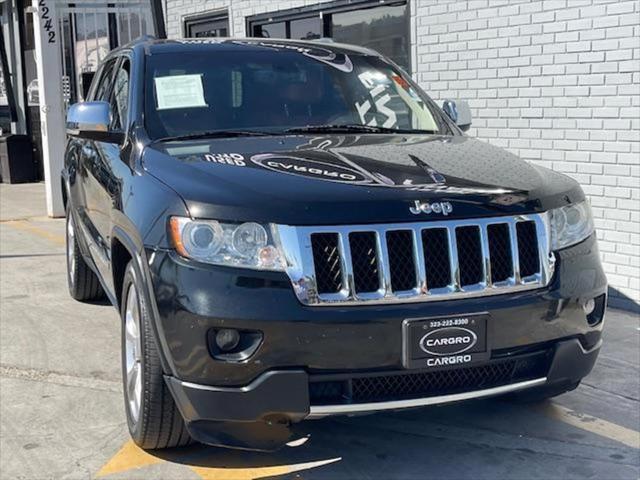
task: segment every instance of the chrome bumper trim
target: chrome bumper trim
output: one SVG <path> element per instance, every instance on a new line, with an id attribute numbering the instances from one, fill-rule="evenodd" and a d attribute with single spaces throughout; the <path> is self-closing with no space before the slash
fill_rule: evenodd
<path id="1" fill-rule="evenodd" d="M 442 404 L 474 399 L 483 398 L 507 393 L 542 385 L 547 382 L 547 378 L 545 377 L 502 386 L 462 393 L 432 397 L 384 402 L 377 402 L 356 404 L 334 405 L 310 406 L 310 413 L 306 418 L 320 418 L 332 415 L 344 415 L 391 410 Z"/>

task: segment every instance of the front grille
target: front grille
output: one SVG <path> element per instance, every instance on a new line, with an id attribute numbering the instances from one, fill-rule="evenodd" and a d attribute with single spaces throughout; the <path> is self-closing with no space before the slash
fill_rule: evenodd
<path id="1" fill-rule="evenodd" d="M 492 279 L 494 283 L 506 281 L 514 275 L 513 262 L 509 234 L 509 224 L 501 223 L 489 225 L 487 229 L 489 242 L 490 256 L 490 264 Z"/>
<path id="2" fill-rule="evenodd" d="M 539 254 L 537 241 L 536 226 L 534 222 L 529 221 L 525 222 L 521 222 L 517 224 L 517 234 L 520 275 L 523 277 L 528 277 L 534 275 L 539 272 L 540 266 Z"/>
<path id="3" fill-rule="evenodd" d="M 376 237 L 373 232 L 354 232 L 349 235 L 349 240 L 353 270 L 354 283 L 355 291 L 359 293 L 370 292 L 374 292 L 380 288 L 380 278 L 378 264 Z"/>
<path id="4" fill-rule="evenodd" d="M 318 291 L 320 294 L 340 291 L 342 288 L 342 273 L 340 263 L 341 259 L 339 251 L 339 238 L 337 234 L 331 233 L 320 233 L 311 235 L 314 265 L 316 270 L 317 284 Z"/>
<path id="5" fill-rule="evenodd" d="M 414 256 L 413 239 L 412 231 L 406 230 L 399 231 L 389 231 L 386 235 L 389 260 L 391 286 L 393 292 L 412 290 L 417 287 L 417 280 Z"/>
<path id="6" fill-rule="evenodd" d="M 481 241 L 479 228 L 476 226 L 461 227 L 456 229 L 456 235 L 458 258 L 460 281 L 461 286 L 473 285 L 482 282 L 484 275 Z"/>
<path id="7" fill-rule="evenodd" d="M 423 248 L 425 261 L 426 272 L 426 276 L 429 280 L 429 286 L 431 289 L 444 288 L 451 284 L 451 276 L 448 235 L 447 229 L 439 228 L 427 229 L 422 231 Z"/>
<path id="8" fill-rule="evenodd" d="M 309 248 L 303 248 L 299 256 L 303 258 L 311 251 L 313 262 L 302 262 L 301 269 L 290 269 L 289 274 L 300 272 L 300 277 L 292 278 L 299 299 L 307 304 L 372 303 L 423 301 L 503 293 L 541 287 L 547 285 L 553 272 L 553 259 L 549 253 L 547 216 L 542 214 L 514 217 L 500 217 L 472 220 L 427 222 L 420 224 L 404 224 L 343 227 L 288 227 L 296 230 L 296 237 L 304 246 L 310 237 Z"/>
<path id="9" fill-rule="evenodd" d="M 399 372 L 324 380 L 322 376 L 312 376 L 309 386 L 309 392 L 311 405 L 355 404 L 361 403 L 391 401 L 446 395 L 496 387 L 533 379 L 545 377 L 548 371 L 551 357 L 551 350 L 545 350 L 516 358 L 495 360 L 488 364 L 463 368 L 415 373 Z"/>

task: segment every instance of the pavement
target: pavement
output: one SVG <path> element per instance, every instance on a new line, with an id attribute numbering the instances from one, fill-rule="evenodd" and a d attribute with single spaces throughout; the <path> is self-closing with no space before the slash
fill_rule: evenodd
<path id="1" fill-rule="evenodd" d="M 305 422 L 306 438 L 275 453 L 252 453 L 198 445 L 148 454 L 131 443 L 125 421 L 120 372 L 120 322 L 116 310 L 106 303 L 89 304 L 72 301 L 66 286 L 64 246 L 64 220 L 46 218 L 43 184 L 7 185 L 0 186 L 0 479 L 200 479 L 382 479 L 539 479 L 640 479 L 640 323 L 637 315 L 610 309 L 607 315 L 603 349 L 595 369 L 577 390 L 535 406 L 511 404 L 501 398 L 395 413 Z"/>

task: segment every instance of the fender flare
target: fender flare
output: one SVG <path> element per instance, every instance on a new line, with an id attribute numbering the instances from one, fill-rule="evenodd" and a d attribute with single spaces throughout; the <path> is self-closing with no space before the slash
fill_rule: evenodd
<path id="1" fill-rule="evenodd" d="M 151 315 L 153 332 L 159 348 L 159 355 L 163 371 L 175 377 L 176 375 L 176 369 L 168 354 L 169 350 L 161 323 L 158 321 L 159 315 L 157 306 L 153 292 L 153 286 L 148 267 L 148 261 L 143 244 L 138 246 L 128 233 L 120 227 L 115 226 L 112 233 L 112 238 L 119 240 L 129 253 L 133 262 L 134 268 L 143 285 L 143 294 Z M 119 305 L 117 310 L 120 311 Z"/>

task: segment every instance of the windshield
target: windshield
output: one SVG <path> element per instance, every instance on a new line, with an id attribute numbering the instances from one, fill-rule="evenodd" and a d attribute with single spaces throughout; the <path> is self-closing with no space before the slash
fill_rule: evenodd
<path id="1" fill-rule="evenodd" d="M 392 130 L 446 134 L 452 133 L 442 114 L 432 101 L 400 71 L 380 58 L 371 56 L 334 54 L 323 48 L 300 49 L 287 44 L 282 49 L 216 50 L 204 56 L 202 52 L 160 53 L 148 56 L 145 92 L 145 124 L 149 135 L 154 139 L 195 135 L 227 130 L 244 133 L 258 132 L 274 134 L 304 129 L 325 128 L 329 131 L 344 126 L 356 131 L 370 132 Z"/>

